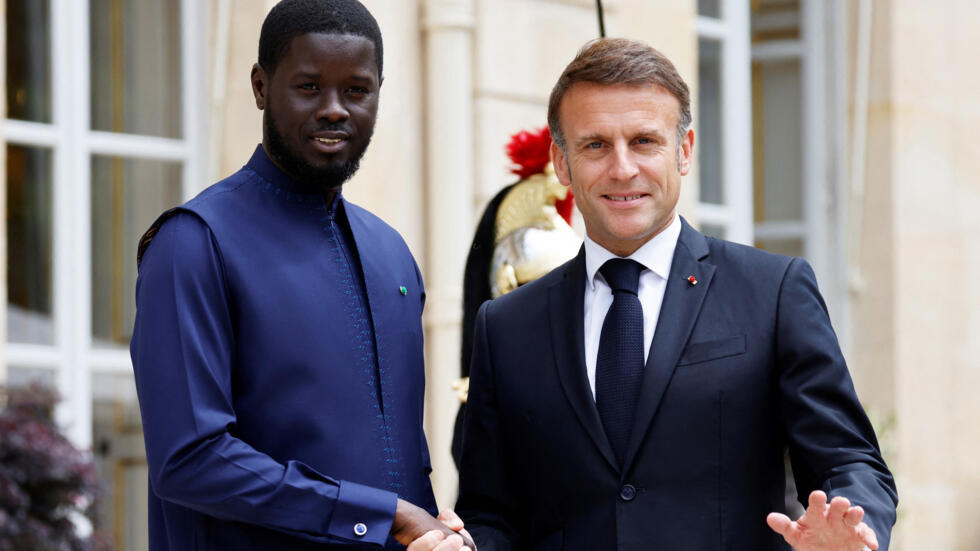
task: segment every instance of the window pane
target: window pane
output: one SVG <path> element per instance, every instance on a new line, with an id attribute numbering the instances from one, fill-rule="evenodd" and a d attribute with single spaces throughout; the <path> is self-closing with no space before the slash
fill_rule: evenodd
<path id="1" fill-rule="evenodd" d="M 20 367 L 11 365 L 7 369 L 7 379 L 2 383 L 10 388 L 23 388 L 35 383 L 43 386 L 47 388 L 55 388 L 56 384 L 56 371 L 52 368 Z"/>
<path id="2" fill-rule="evenodd" d="M 700 146 L 698 158 L 700 170 L 700 200 L 705 203 L 722 204 L 724 200 L 722 185 L 722 159 L 721 85 L 721 45 L 717 40 L 699 39 L 698 127 L 696 141 Z"/>
<path id="3" fill-rule="evenodd" d="M 12 119 L 28 120 L 39 122 L 52 122 L 51 81 L 51 48 L 49 0 L 8 0 L 6 4 L 6 54 L 7 116 Z"/>
<path id="4" fill-rule="evenodd" d="M 174 138 L 180 138 L 182 134 L 180 0 L 90 0 L 92 121 L 93 129 Z"/>
<path id="5" fill-rule="evenodd" d="M 802 117 L 800 74 L 800 64 L 798 60 L 758 63 L 754 64 L 754 85 L 758 88 L 753 95 L 753 112 L 756 120 L 754 134 L 756 156 L 755 179 L 755 218 L 757 222 L 770 221 L 798 221 L 803 219 Z"/>
<path id="6" fill-rule="evenodd" d="M 37 148 L 7 145 L 7 289 L 8 293 L 7 316 L 7 340 L 13 342 L 44 344 L 53 344 L 53 277 L 52 273 L 53 253 L 52 186 L 52 155 L 50 150 Z"/>
<path id="7" fill-rule="evenodd" d="M 800 36 L 800 2 L 796 0 L 754 0 L 751 4 L 751 39 L 753 43 L 758 43 L 776 40 L 798 40 Z"/>
<path id="8" fill-rule="evenodd" d="M 115 550 L 148 550 L 147 502 L 148 476 L 140 417 L 132 375 L 94 373 L 93 378 L 93 451 L 104 485 L 104 496 L 98 505 L 99 528 L 104 538 L 112 542 Z"/>
<path id="9" fill-rule="evenodd" d="M 140 237 L 161 212 L 181 202 L 181 167 L 179 163 L 111 157 L 95 156 L 92 167 L 92 325 L 95 346 L 128 345 L 135 316 L 134 292 L 136 277 L 136 252 Z"/>
<path id="10" fill-rule="evenodd" d="M 698 0 L 698 15 L 711 17 L 720 18 L 720 5 L 719 7 L 720 0 Z"/>

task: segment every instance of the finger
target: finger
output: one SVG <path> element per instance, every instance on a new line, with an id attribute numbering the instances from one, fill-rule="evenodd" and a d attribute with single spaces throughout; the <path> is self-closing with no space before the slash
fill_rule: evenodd
<path id="1" fill-rule="evenodd" d="M 800 541 L 802 534 L 798 523 L 793 521 L 784 514 L 776 513 L 770 513 L 767 517 L 767 523 L 773 531 L 782 536 L 787 543 L 792 546 L 796 546 Z"/>
<path id="2" fill-rule="evenodd" d="M 444 540 L 432 551 L 458 551 L 465 546 L 462 538 L 457 535 L 451 535 Z"/>
<path id="3" fill-rule="evenodd" d="M 435 529 L 424 534 L 409 545 L 406 551 L 430 551 L 436 548 L 447 536 L 441 531 Z"/>
<path id="4" fill-rule="evenodd" d="M 438 514 L 437 519 L 444 523 L 450 529 L 458 532 L 464 528 L 464 524 L 461 518 L 451 509 L 445 509 Z"/>
<path id="5" fill-rule="evenodd" d="M 816 514 L 823 515 L 827 506 L 827 496 L 823 491 L 815 490 L 809 495 L 808 506 L 806 512 L 808 514 Z"/>
<path id="6" fill-rule="evenodd" d="M 878 541 L 875 532 L 868 525 L 861 523 L 858 527 L 858 529 L 866 546 L 872 550 L 877 550 L 879 547 Z"/>
<path id="7" fill-rule="evenodd" d="M 850 507 L 850 503 L 848 499 L 841 496 L 836 496 L 831 501 L 827 514 L 828 518 L 839 519 L 837 518 L 843 519 L 844 516 L 848 511 Z"/>
<path id="8" fill-rule="evenodd" d="M 778 513 L 770 513 L 767 517 L 767 524 L 777 533 L 785 537 L 792 532 L 792 527 L 793 521 L 785 515 Z"/>
<path id="9" fill-rule="evenodd" d="M 862 522 L 864 515 L 863 509 L 859 506 L 850 507 L 844 515 L 844 521 L 846 525 L 853 526 L 858 526 Z"/>

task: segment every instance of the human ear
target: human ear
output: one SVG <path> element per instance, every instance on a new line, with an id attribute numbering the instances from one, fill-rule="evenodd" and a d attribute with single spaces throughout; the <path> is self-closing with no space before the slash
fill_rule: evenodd
<path id="1" fill-rule="evenodd" d="M 571 180 L 568 168 L 567 159 L 564 151 L 556 143 L 552 142 L 550 149 L 550 154 L 553 167 L 560 183 L 565 186 L 570 186 Z"/>
<path id="2" fill-rule="evenodd" d="M 693 129 L 688 129 L 688 130 L 678 147 L 679 163 L 679 170 L 681 175 L 686 175 L 690 172 L 693 155 L 694 139 L 694 133 Z"/>
<path id="3" fill-rule="evenodd" d="M 268 87 L 268 79 L 266 73 L 258 63 L 255 63 L 252 68 L 250 76 L 253 94 L 255 98 L 257 108 L 262 111 L 265 107 Z"/>

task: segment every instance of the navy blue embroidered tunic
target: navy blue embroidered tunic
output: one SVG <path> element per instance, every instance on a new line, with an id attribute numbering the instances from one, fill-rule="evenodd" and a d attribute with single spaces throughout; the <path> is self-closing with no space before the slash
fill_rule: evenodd
<path id="1" fill-rule="evenodd" d="M 381 220 L 339 197 L 327 206 L 322 195 L 300 185 L 275 167 L 259 146 L 244 169 L 213 186 L 159 221 L 141 259 L 137 291 L 137 316 L 131 348 L 143 421 L 150 478 L 150 550 L 154 551 L 367 548 L 402 548 L 388 536 L 398 496 L 435 513 L 427 448 L 422 428 L 424 382 L 421 318 L 424 293 L 417 266 L 402 238 Z"/>

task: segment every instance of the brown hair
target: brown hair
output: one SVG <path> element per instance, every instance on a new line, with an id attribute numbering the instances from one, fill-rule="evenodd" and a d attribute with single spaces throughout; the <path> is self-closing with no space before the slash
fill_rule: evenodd
<path id="1" fill-rule="evenodd" d="M 603 38 L 593 40 L 584 45 L 565 69 L 551 92 L 548 109 L 548 123 L 553 141 L 564 151 L 566 146 L 559 119 L 559 108 L 564 95 L 573 84 L 580 82 L 588 82 L 605 85 L 659 85 L 672 94 L 678 101 L 680 106 L 677 130 L 677 141 L 679 145 L 692 120 L 690 106 L 690 90 L 670 60 L 661 53 L 645 43 L 623 38 Z"/>

